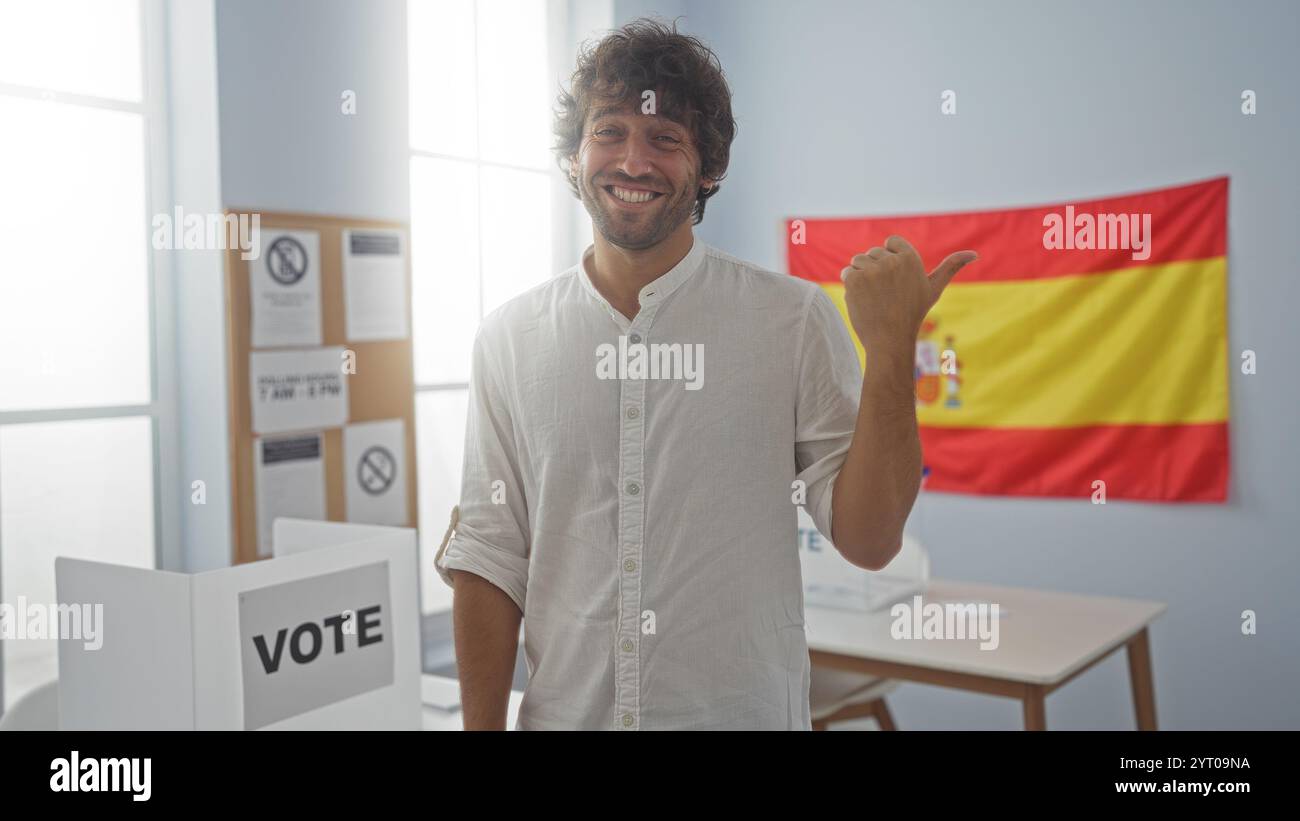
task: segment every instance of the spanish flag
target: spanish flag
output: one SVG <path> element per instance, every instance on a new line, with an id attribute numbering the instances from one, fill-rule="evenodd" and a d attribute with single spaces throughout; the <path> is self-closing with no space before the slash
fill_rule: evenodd
<path id="1" fill-rule="evenodd" d="M 930 270 L 954 250 L 975 249 L 981 258 L 960 271 L 923 322 L 916 353 L 916 401 L 929 490 L 992 495 L 1098 498 L 1156 501 L 1224 502 L 1229 472 L 1226 312 L 1227 177 L 1176 187 L 1088 201 L 1005 210 L 853 219 L 791 219 L 787 223 L 789 273 L 822 284 L 847 319 L 840 273 L 853 257 L 897 234 L 911 241 Z M 864 370 L 870 364 L 859 343 Z"/>

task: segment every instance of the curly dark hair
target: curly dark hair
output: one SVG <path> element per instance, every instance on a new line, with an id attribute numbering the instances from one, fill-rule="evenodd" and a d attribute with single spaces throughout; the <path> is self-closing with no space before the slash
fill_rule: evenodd
<path id="1" fill-rule="evenodd" d="M 569 173 L 571 159 L 577 155 L 582 140 L 586 118 L 595 105 L 609 102 L 640 105 L 643 90 L 655 89 L 659 115 L 686 126 L 701 157 L 700 177 L 716 181 L 709 189 L 699 188 L 692 214 L 692 225 L 702 221 L 707 199 L 716 194 L 729 164 L 730 147 L 737 128 L 731 109 L 731 92 L 716 54 L 698 38 L 677 32 L 675 21 L 671 26 L 645 17 L 628 24 L 582 49 L 567 92 L 562 89 L 555 108 L 554 133 L 557 139 L 554 149 L 575 196 L 579 196 L 578 184 Z"/>

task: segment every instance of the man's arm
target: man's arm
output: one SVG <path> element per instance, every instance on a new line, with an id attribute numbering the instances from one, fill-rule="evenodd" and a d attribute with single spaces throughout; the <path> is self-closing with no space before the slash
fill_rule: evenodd
<path id="1" fill-rule="evenodd" d="M 450 570 L 454 580 L 453 621 L 464 730 L 504 730 L 517 652 L 519 630 L 522 614 L 509 595 L 485 579 L 468 571 Z"/>
<path id="2" fill-rule="evenodd" d="M 959 269 L 979 258 L 973 250 L 951 253 L 931 274 L 927 274 L 918 253 L 903 237 L 892 236 L 881 246 L 854 257 L 842 273 L 849 320 L 868 353 L 854 440 L 832 488 L 832 542 L 848 561 L 873 571 L 883 568 L 899 552 L 904 524 L 921 486 L 921 450 L 915 412 L 913 373 L 915 344 L 922 321 Z"/>
<path id="3" fill-rule="evenodd" d="M 460 502 L 454 510 L 449 532 L 433 563 L 441 576 L 453 589 L 453 627 L 465 729 L 505 729 L 508 702 L 528 581 L 530 539 L 527 500 L 514 438 L 511 402 L 501 387 L 509 379 L 493 352 L 493 339 L 506 344 L 500 324 L 485 321 L 477 332 L 473 349 Z M 497 488 L 503 491 L 504 499 L 496 496 Z"/>
<path id="4" fill-rule="evenodd" d="M 832 489 L 832 544 L 853 564 L 871 570 L 881 570 L 899 552 L 904 525 L 919 491 L 922 468 L 922 456 L 915 411 L 913 372 L 914 352 L 871 350 L 852 443 Z"/>

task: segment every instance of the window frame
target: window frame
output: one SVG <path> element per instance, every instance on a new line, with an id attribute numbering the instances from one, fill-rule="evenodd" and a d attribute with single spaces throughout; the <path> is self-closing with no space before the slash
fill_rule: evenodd
<path id="1" fill-rule="evenodd" d="M 148 402 L 124 405 L 43 408 L 27 410 L 0 410 L 0 427 L 33 423 L 84 421 L 129 417 L 149 419 L 152 433 L 152 471 L 154 568 L 170 570 L 182 570 L 184 563 L 180 541 L 180 505 L 187 489 L 180 488 L 175 342 L 176 334 L 170 260 L 167 251 L 151 248 L 146 258 L 146 279 L 150 396 Z M 141 101 L 135 102 L 0 82 L 0 95 L 131 113 L 142 116 L 144 163 L 144 212 L 140 216 L 140 241 L 148 242 L 152 217 L 159 205 L 170 202 L 170 133 L 167 73 L 167 14 L 162 0 L 139 0 L 141 35 Z M 5 710 L 5 652 L 0 639 L 0 714 Z M 3 570 L 4 543 L 0 531 L 0 574 Z"/>

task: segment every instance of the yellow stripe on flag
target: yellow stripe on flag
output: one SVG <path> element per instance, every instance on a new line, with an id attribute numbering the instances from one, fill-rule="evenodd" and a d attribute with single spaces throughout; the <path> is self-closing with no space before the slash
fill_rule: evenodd
<path id="1" fill-rule="evenodd" d="M 1227 353 L 1224 335 L 1226 260 L 1219 257 L 1124 269 L 1110 273 L 961 285 L 955 280 L 928 316 L 937 325 L 928 337 L 942 353 L 951 337 L 958 364 L 960 406 L 950 407 L 942 400 L 918 407 L 919 423 L 939 427 L 1066 427 L 1109 424 L 1176 424 L 1222 422 L 1228 418 Z M 848 322 L 841 283 L 827 283 L 822 285 Z M 854 336 L 865 372 L 864 351 Z"/>

